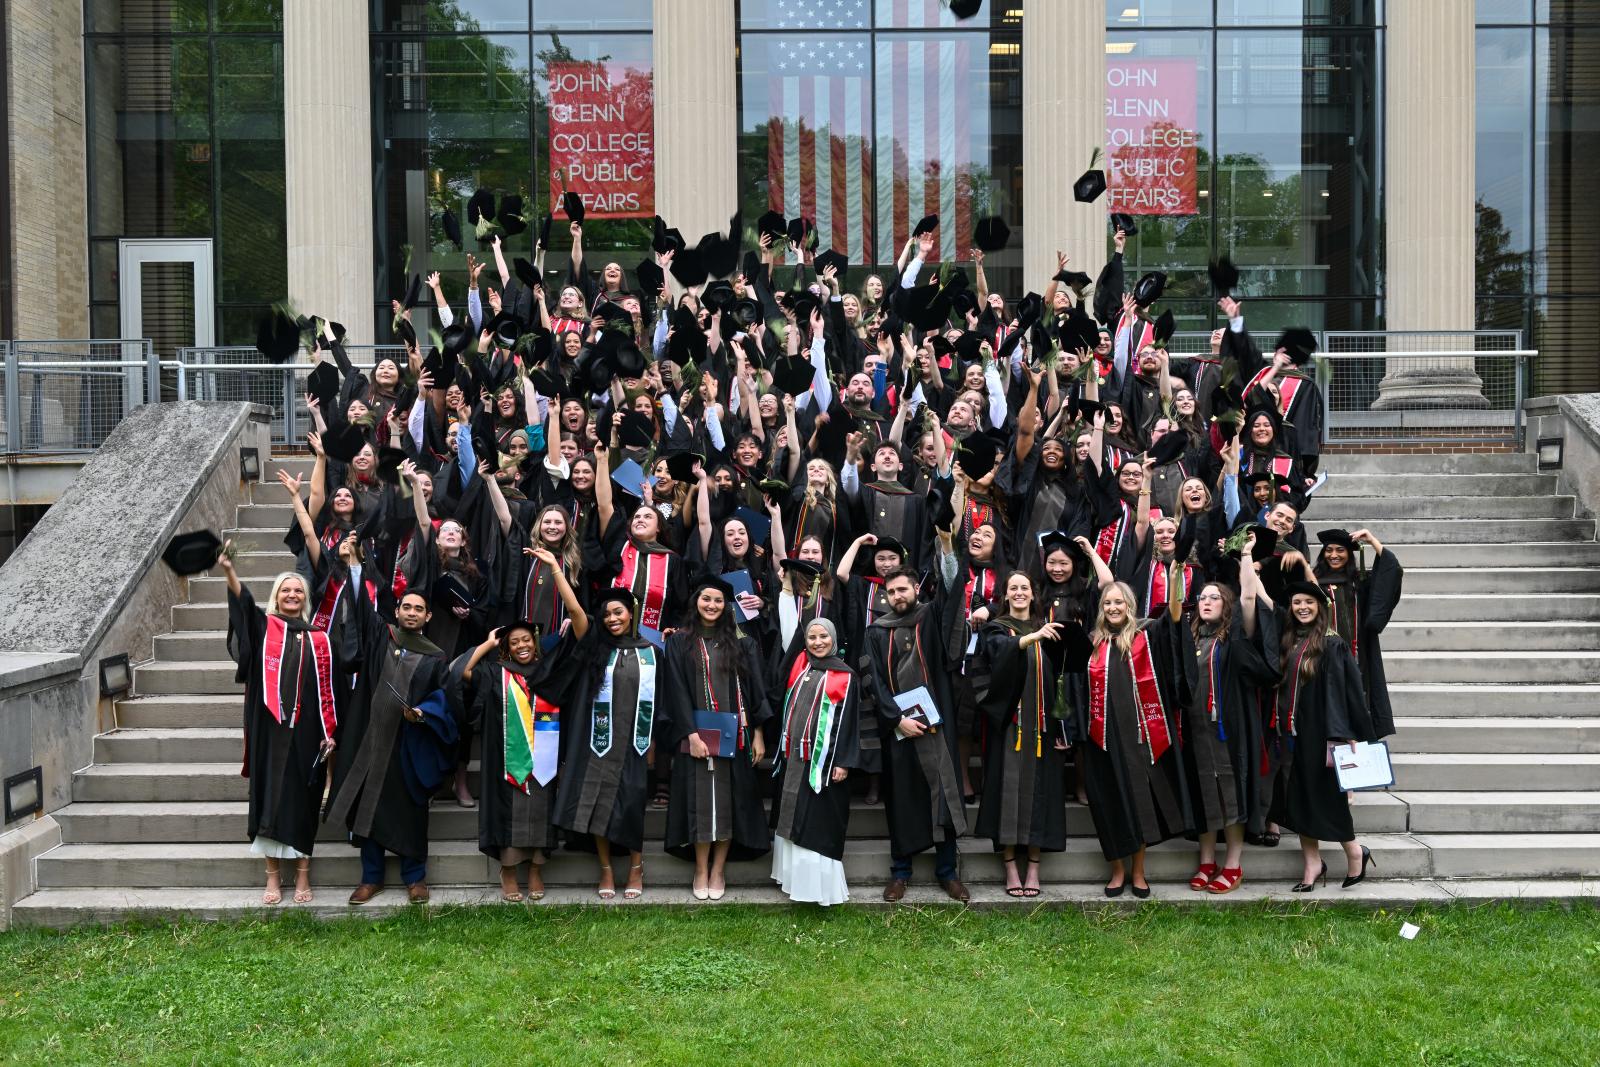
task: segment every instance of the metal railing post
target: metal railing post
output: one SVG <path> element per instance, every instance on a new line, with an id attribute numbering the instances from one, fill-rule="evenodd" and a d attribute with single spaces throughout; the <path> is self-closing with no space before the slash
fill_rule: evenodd
<path id="1" fill-rule="evenodd" d="M 22 452 L 20 377 L 17 368 L 17 359 L 14 345 L 9 342 L 0 342 L 3 346 L 4 358 L 4 396 L 6 427 L 6 452 Z"/>
<path id="2" fill-rule="evenodd" d="M 147 339 L 141 342 L 144 350 L 143 358 L 146 365 L 146 378 L 144 404 L 159 403 L 161 399 L 160 363 L 151 341 Z"/>
<path id="3" fill-rule="evenodd" d="M 1525 377 L 1529 366 L 1519 338 L 1514 375 L 1514 403 L 1515 411 L 1514 420 L 1516 449 L 1521 452 L 1525 447 L 1524 399 L 1526 394 Z"/>

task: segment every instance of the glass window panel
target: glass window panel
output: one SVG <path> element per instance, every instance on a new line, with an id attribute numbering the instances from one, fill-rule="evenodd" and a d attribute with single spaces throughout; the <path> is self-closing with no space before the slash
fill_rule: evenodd
<path id="1" fill-rule="evenodd" d="M 1529 252 L 1531 248 L 1532 154 L 1532 32 L 1526 29 L 1494 30 L 1477 30 L 1475 73 L 1476 111 L 1477 291 L 1486 294 L 1529 292 Z"/>
<path id="2" fill-rule="evenodd" d="M 1536 301 L 1534 306 L 1532 343 L 1540 355 L 1535 363 L 1533 395 L 1600 391 L 1600 362 L 1595 359 L 1594 335 L 1596 322 L 1600 320 L 1600 299 L 1592 298 L 1551 297 Z"/>
<path id="3" fill-rule="evenodd" d="M 218 186 L 216 250 L 220 302 L 271 301 L 286 293 L 286 204 L 281 43 L 267 46 L 257 39 L 217 39 L 216 129 L 217 172 L 226 178 Z"/>
<path id="4" fill-rule="evenodd" d="M 1378 0 L 1217 0 L 1217 22 L 1219 26 L 1238 26 L 1372 27 L 1378 24 Z"/>
<path id="5" fill-rule="evenodd" d="M 1553 25 L 1566 25 L 1587 24 L 1592 26 L 1600 24 L 1600 13 L 1591 0 L 1536 0 L 1536 21 Z"/>
<path id="6" fill-rule="evenodd" d="M 622 30 L 647 31 L 651 28 L 653 17 L 651 0 L 534 0 L 535 28 L 541 31 L 617 31 Z"/>
<path id="7" fill-rule="evenodd" d="M 1212 22 L 1211 3 L 1206 0 L 1199 2 L 1192 0 L 1106 0 L 1106 18 L 1108 29 L 1119 30 L 1146 27 L 1209 27 Z"/>
<path id="8" fill-rule="evenodd" d="M 871 29 L 872 0 L 753 0 L 740 0 L 738 17 L 740 30 L 766 29 L 785 30 L 819 29 L 837 32 Z"/>
<path id="9" fill-rule="evenodd" d="M 431 31 L 436 32 L 486 33 L 524 31 L 529 28 L 529 0 L 378 0 L 373 6 L 374 28 L 382 31 L 397 32 Z"/>
<path id="10" fill-rule="evenodd" d="M 179 32 L 205 32 L 208 27 L 208 0 L 89 0 L 85 7 L 85 28 L 89 33 L 161 34 Z"/>
<path id="11" fill-rule="evenodd" d="M 1527 24 L 1531 22 L 1533 13 L 1533 0 L 1475 0 L 1476 5 L 1475 14 L 1476 21 L 1481 24 L 1498 23 L 1514 23 Z"/>
<path id="12" fill-rule="evenodd" d="M 1593 74 L 1600 66 L 1600 29 L 1541 29 L 1537 31 L 1539 57 L 1537 99 L 1543 102 L 1536 120 L 1542 192 L 1534 248 L 1545 250 L 1535 280 L 1539 292 L 1600 294 L 1600 257 L 1594 252 L 1600 239 L 1600 225 L 1596 224 L 1595 205 L 1600 202 L 1600 86 Z"/>
<path id="13" fill-rule="evenodd" d="M 1274 32 L 1218 34 L 1218 102 L 1217 245 L 1219 253 L 1228 253 L 1247 275 L 1246 292 L 1297 296 L 1370 294 L 1376 291 L 1379 236 L 1376 205 L 1379 141 L 1380 83 L 1374 35 Z"/>
<path id="14" fill-rule="evenodd" d="M 282 32 L 282 0 L 217 0 L 216 15 L 216 29 L 220 32 Z"/>

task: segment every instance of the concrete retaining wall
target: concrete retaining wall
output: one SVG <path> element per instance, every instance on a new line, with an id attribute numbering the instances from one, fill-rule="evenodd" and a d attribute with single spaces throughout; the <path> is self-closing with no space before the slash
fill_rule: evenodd
<path id="1" fill-rule="evenodd" d="M 1563 464 L 1557 473 L 1560 492 L 1575 496 L 1588 514 L 1600 514 L 1600 393 L 1549 396 L 1530 399 L 1524 405 L 1526 420 L 1525 450 L 1537 454 L 1540 439 L 1558 438 L 1563 441 Z"/>

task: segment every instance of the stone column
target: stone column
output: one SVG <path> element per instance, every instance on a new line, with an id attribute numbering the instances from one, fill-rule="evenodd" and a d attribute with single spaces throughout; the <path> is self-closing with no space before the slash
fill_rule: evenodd
<path id="1" fill-rule="evenodd" d="M 374 247 L 368 6 L 363 0 L 284 0 L 284 80 L 288 295 L 302 315 L 319 315 L 345 324 L 351 344 L 371 344 L 374 338 Z"/>
<path id="2" fill-rule="evenodd" d="M 1475 323 L 1475 131 L 1474 86 L 1475 40 L 1473 4 L 1453 0 L 1410 0 L 1386 6 L 1386 225 L 1385 318 L 1389 330 L 1447 330 L 1464 332 L 1439 344 L 1393 339 L 1388 349 L 1467 349 Z M 1488 406 L 1471 359 L 1422 361 L 1391 361 L 1375 409 L 1468 408 Z"/>
<path id="3" fill-rule="evenodd" d="M 1040 291 L 1055 272 L 1057 248 L 1069 255 L 1069 267 L 1096 276 L 1107 258 L 1107 207 L 1104 197 L 1092 204 L 1079 204 L 1072 198 L 1072 183 L 1087 169 L 1092 150 L 1105 144 L 1105 6 L 1085 0 L 1053 0 L 1028 5 L 1023 20 L 1022 45 L 1023 258 L 1025 290 Z"/>
<path id="4" fill-rule="evenodd" d="M 739 203 L 737 180 L 738 92 L 736 69 L 736 25 L 734 0 L 653 0 L 653 58 L 656 212 L 693 242 L 706 232 L 725 231 Z"/>

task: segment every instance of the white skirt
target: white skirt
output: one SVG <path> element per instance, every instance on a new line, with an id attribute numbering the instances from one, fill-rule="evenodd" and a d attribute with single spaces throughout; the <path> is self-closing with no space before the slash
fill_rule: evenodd
<path id="1" fill-rule="evenodd" d="M 307 858 L 308 854 L 299 851 L 288 844 L 269 838 L 258 836 L 251 841 L 250 851 L 253 856 L 280 859 L 278 860 Z"/>
<path id="2" fill-rule="evenodd" d="M 797 845 L 780 836 L 774 842 L 772 877 L 792 901 L 815 903 L 826 906 L 847 902 L 849 895 L 843 863 Z"/>

